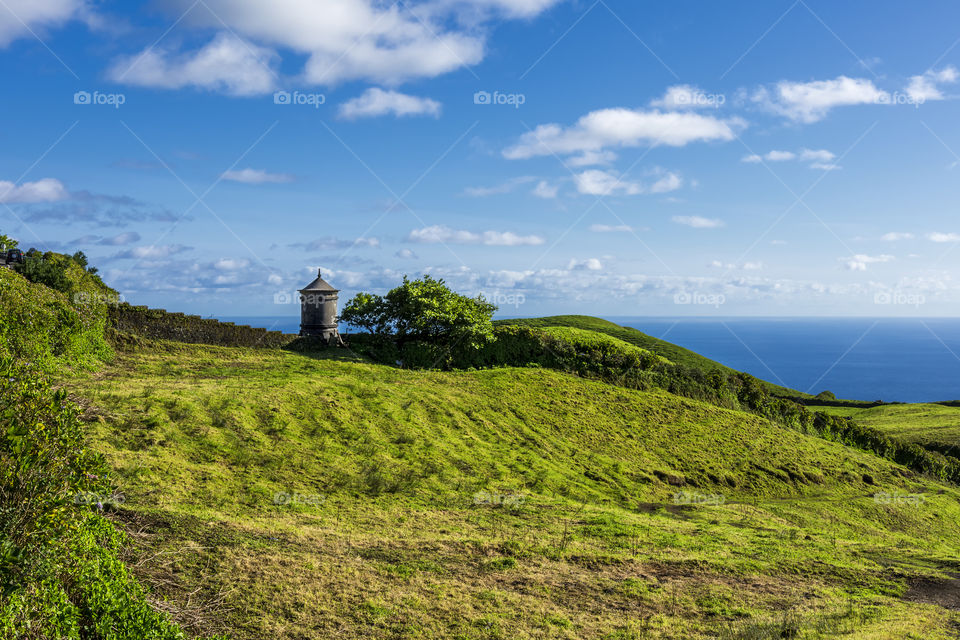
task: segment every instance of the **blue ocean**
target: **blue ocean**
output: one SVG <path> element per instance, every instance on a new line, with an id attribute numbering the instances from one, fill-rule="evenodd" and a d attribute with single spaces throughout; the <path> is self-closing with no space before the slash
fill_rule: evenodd
<path id="1" fill-rule="evenodd" d="M 731 367 L 784 386 L 813 393 L 829 389 L 841 399 L 926 402 L 960 399 L 960 319 L 776 318 L 698 318 L 607 317 L 611 321 L 682 346 Z M 299 331 L 299 318 L 295 316 L 227 318 L 221 319 L 292 333 Z"/>

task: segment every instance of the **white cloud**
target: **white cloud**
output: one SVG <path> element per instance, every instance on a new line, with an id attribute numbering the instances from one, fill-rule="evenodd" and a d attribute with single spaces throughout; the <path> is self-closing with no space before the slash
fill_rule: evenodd
<path id="1" fill-rule="evenodd" d="M 566 159 L 566 165 L 576 168 L 597 165 L 609 165 L 617 159 L 617 154 L 611 151 L 585 151 L 579 155 Z"/>
<path id="2" fill-rule="evenodd" d="M 675 216 L 671 219 L 676 223 L 694 228 L 718 228 L 724 226 L 725 223 L 721 220 L 717 219 L 712 219 L 699 216 Z"/>
<path id="3" fill-rule="evenodd" d="M 772 150 L 766 154 L 765 158 L 769 161 L 777 162 L 795 159 L 797 155 L 792 152 L 786 151 Z"/>
<path id="4" fill-rule="evenodd" d="M 939 71 L 929 70 L 922 75 L 912 76 L 908 85 L 905 90 L 910 98 L 916 102 L 921 103 L 926 101 L 943 100 L 945 97 L 940 89 L 939 84 L 954 84 L 960 77 L 960 73 L 954 66 L 949 66 Z"/>
<path id="5" fill-rule="evenodd" d="M 656 171 L 655 174 L 660 176 L 656 181 L 649 185 L 622 179 L 615 171 L 609 170 L 590 169 L 574 176 L 574 181 L 579 192 L 585 194 L 602 196 L 619 194 L 626 195 L 635 195 L 647 193 L 664 193 L 676 190 L 682 187 L 683 181 L 681 177 L 671 172 Z"/>
<path id="6" fill-rule="evenodd" d="M 235 0 L 204 0 L 202 10 L 193 10 L 193 0 L 161 0 L 172 16 L 187 15 L 185 23 L 198 30 L 216 29 L 228 31 L 259 47 L 293 52 L 291 57 L 306 59 L 297 77 L 309 85 L 332 85 L 355 80 L 393 86 L 412 79 L 430 78 L 481 62 L 485 54 L 487 23 L 496 19 L 531 19 L 560 0 L 429 0 L 409 7 L 375 0 L 274 0 L 270 2 L 239 2 Z M 262 92 L 272 73 L 263 74 L 255 60 L 263 55 L 247 56 L 248 65 L 238 64 L 237 56 L 224 56 L 220 64 L 209 64 L 200 78 L 178 81 L 176 70 L 193 71 L 193 56 L 167 52 L 156 56 L 148 52 L 146 71 L 131 71 L 128 82 L 170 88 L 194 84 L 242 95 Z M 256 78 L 239 81 L 236 77 L 245 68 Z M 233 82 L 222 82 L 225 75 Z"/>
<path id="7" fill-rule="evenodd" d="M 59 180 L 51 178 L 45 178 L 34 182 L 27 182 L 17 185 L 9 181 L 0 181 L 0 203 L 30 203 L 53 202 L 63 200 L 69 197 L 68 191 Z"/>
<path id="8" fill-rule="evenodd" d="M 557 197 L 559 189 L 559 185 L 552 185 L 542 179 L 531 192 L 534 196 L 545 199 L 552 199 Z"/>
<path id="9" fill-rule="evenodd" d="M 112 257 L 119 259 L 154 260 L 166 258 L 170 256 L 188 251 L 193 248 L 177 244 L 175 245 L 157 245 L 145 247 L 137 247 L 118 253 Z"/>
<path id="10" fill-rule="evenodd" d="M 603 265 L 599 259 L 595 258 L 590 258 L 585 260 L 580 260 L 572 259 L 569 263 L 568 270 L 582 270 L 597 271 L 603 269 Z"/>
<path id="11" fill-rule="evenodd" d="M 51 26 L 59 26 L 72 19 L 85 17 L 86 11 L 86 3 L 82 0 L 5 0 L 0 7 L 0 47 L 5 46 L 19 37 L 31 36 L 33 32 Z"/>
<path id="12" fill-rule="evenodd" d="M 888 255 L 871 256 L 864 254 L 858 254 L 847 258 L 841 258 L 847 269 L 853 271 L 866 271 L 869 264 L 880 263 L 885 263 L 895 260 L 894 256 Z"/>
<path id="13" fill-rule="evenodd" d="M 644 192 L 638 183 L 621 180 L 615 172 L 592 169 L 576 175 L 574 179 L 578 191 L 583 194 L 598 195 L 611 195 L 617 193 L 621 193 L 625 195 L 635 195 Z"/>
<path id="14" fill-rule="evenodd" d="M 814 150 L 805 148 L 800 150 L 800 157 L 802 160 L 819 162 L 830 162 L 836 158 L 834 153 L 824 149 Z"/>
<path id="15" fill-rule="evenodd" d="M 537 179 L 532 176 L 520 176 L 506 181 L 501 184 L 487 187 L 467 187 L 464 191 L 464 195 L 472 197 L 481 197 L 511 193 L 521 186 L 532 182 Z"/>
<path id="16" fill-rule="evenodd" d="M 425 115 L 439 117 L 442 109 L 441 103 L 431 99 L 418 97 L 391 90 L 386 91 L 372 86 L 360 96 L 344 103 L 340 106 L 339 113 L 340 117 L 347 119 L 354 119 L 368 117 L 376 117 L 390 114 L 400 117 L 419 115 Z"/>
<path id="17" fill-rule="evenodd" d="M 411 231 L 407 238 L 407 241 L 428 244 L 439 243 L 462 244 L 479 244 L 491 246 L 531 246 L 544 244 L 544 238 L 536 235 L 523 236 L 510 232 L 488 231 L 479 233 L 463 230 L 456 230 L 444 225 L 434 225 Z"/>
<path id="18" fill-rule="evenodd" d="M 719 260 L 713 260 L 709 266 L 715 268 L 723 268 L 729 271 L 738 270 L 752 271 L 763 270 L 763 262 L 746 262 L 739 265 L 731 263 L 724 263 Z"/>
<path id="19" fill-rule="evenodd" d="M 907 232 L 891 232 L 884 234 L 880 239 L 887 242 L 895 242 L 895 241 L 912 239 L 914 238 L 914 234 Z"/>
<path id="20" fill-rule="evenodd" d="M 399 250 L 394 254 L 396 258 L 405 259 L 418 259 L 419 256 L 413 251 L 408 248 L 404 248 Z"/>
<path id="21" fill-rule="evenodd" d="M 634 231 L 633 227 L 626 225 L 612 225 L 594 224 L 589 227 L 590 232 L 606 233 L 615 232 L 632 232 Z"/>
<path id="22" fill-rule="evenodd" d="M 597 153 L 604 151 L 606 147 L 671 146 L 684 146 L 693 142 L 718 141 L 728 141 L 734 139 L 736 132 L 746 125 L 741 119 L 725 120 L 697 113 L 633 110 L 622 108 L 613 108 L 594 111 L 583 116 L 573 126 L 565 128 L 558 124 L 539 125 L 536 129 L 523 134 L 516 144 L 504 150 L 502 155 L 509 159 L 523 159 L 554 154 L 563 155 Z"/>
<path id="23" fill-rule="evenodd" d="M 134 85 L 167 89 L 178 89 L 190 87 L 222 92 L 237 96 L 251 96 L 272 92 L 276 87 L 276 74 L 273 68 L 279 56 L 271 49 L 258 46 L 230 34 L 220 32 L 201 49 L 187 53 L 175 53 L 157 48 L 145 49 L 142 53 L 118 59 L 107 72 L 111 80 Z"/>
<path id="24" fill-rule="evenodd" d="M 237 271 L 245 269 L 250 265 L 250 261 L 247 259 L 225 258 L 220 258 L 213 264 L 214 268 L 220 271 Z"/>
<path id="25" fill-rule="evenodd" d="M 651 193 L 664 193 L 676 190 L 682 187 L 683 181 L 681 177 L 674 173 L 668 172 L 649 186 L 648 191 Z"/>
<path id="26" fill-rule="evenodd" d="M 835 107 L 865 104 L 880 104 L 889 102 L 890 94 L 877 88 L 871 80 L 842 76 L 829 80 L 814 81 L 805 83 L 799 82 L 781 81 L 772 88 L 761 88 L 752 95 L 753 101 L 792 120 L 805 123 L 811 123 L 821 120 Z"/>
<path id="27" fill-rule="evenodd" d="M 927 235 L 927 239 L 931 241 L 939 243 L 956 242 L 960 242 L 960 234 L 954 233 L 933 232 L 928 234 Z"/>
<path id="28" fill-rule="evenodd" d="M 225 172 L 220 176 L 224 180 L 233 181 L 251 184 L 276 183 L 283 183 L 292 182 L 294 177 L 288 174 L 272 173 L 258 169 L 247 168 L 240 170 L 230 170 Z"/>
<path id="29" fill-rule="evenodd" d="M 743 157 L 741 161 L 746 163 L 777 162 L 796 160 L 800 161 L 811 162 L 809 167 L 813 169 L 828 170 L 840 169 L 840 166 L 831 162 L 836 157 L 834 153 L 824 149 L 815 150 L 804 148 L 797 152 L 782 150 L 772 150 L 763 155 L 753 154 Z"/>

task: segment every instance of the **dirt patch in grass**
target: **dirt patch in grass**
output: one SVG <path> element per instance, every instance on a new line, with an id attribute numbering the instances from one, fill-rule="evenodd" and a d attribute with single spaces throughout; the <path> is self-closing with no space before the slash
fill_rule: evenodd
<path id="1" fill-rule="evenodd" d="M 931 604 L 955 611 L 960 611 L 960 574 L 951 574 L 951 578 L 943 579 L 921 579 L 914 582 L 903 597 L 906 601 L 926 604 Z"/>

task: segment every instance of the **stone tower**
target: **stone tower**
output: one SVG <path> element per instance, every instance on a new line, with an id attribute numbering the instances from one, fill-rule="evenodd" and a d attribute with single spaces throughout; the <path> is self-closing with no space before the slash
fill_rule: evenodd
<path id="1" fill-rule="evenodd" d="M 322 275 L 318 270 L 318 275 L 315 280 L 299 291 L 301 306 L 301 326 L 300 335 L 320 337 L 328 342 L 336 341 L 339 335 L 338 330 L 337 317 L 338 291 L 322 279 Z"/>

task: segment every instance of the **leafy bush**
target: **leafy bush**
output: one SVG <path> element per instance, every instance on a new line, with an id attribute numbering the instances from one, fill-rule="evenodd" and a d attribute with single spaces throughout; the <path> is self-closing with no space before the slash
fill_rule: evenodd
<path id="1" fill-rule="evenodd" d="M 174 640 L 186 637 L 180 629 L 150 607 L 143 591 L 117 556 L 124 538 L 111 523 L 76 496 L 105 495 L 109 489 L 102 460 L 84 447 L 78 408 L 66 401 L 65 391 L 53 391 L 38 370 L 7 359 L 0 361 L 0 490 L 0 636 L 5 638 L 138 639 Z"/>
<path id="2" fill-rule="evenodd" d="M 111 353 L 105 338 L 107 318 L 107 304 L 97 284 L 88 279 L 79 267 L 75 265 L 66 272 L 71 279 L 76 305 L 64 293 L 30 283 L 19 275 L 7 269 L 0 269 L 0 356 L 14 357 L 33 363 L 46 370 L 59 365 L 88 366 Z"/>
<path id="3" fill-rule="evenodd" d="M 418 280 L 410 280 L 404 275 L 403 283 L 383 296 L 362 292 L 346 303 L 339 320 L 365 330 L 383 342 L 393 342 L 401 349 L 410 343 L 422 343 L 415 350 L 432 352 L 431 347 L 478 349 L 493 339 L 492 316 L 497 307 L 479 298 L 471 298 L 458 294 L 447 287 L 442 279 L 437 281 L 428 275 Z M 432 355 L 414 354 L 415 359 L 429 361 Z"/>

